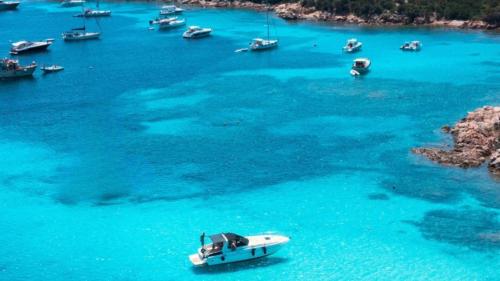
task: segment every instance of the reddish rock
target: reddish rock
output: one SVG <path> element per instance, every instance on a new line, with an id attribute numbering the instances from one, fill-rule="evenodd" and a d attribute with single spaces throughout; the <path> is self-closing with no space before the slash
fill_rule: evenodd
<path id="1" fill-rule="evenodd" d="M 466 168 L 479 166 L 484 162 L 489 159 L 489 170 L 494 174 L 500 174 L 500 107 L 495 107 L 487 106 L 470 113 L 453 127 L 445 127 L 447 132 L 452 134 L 454 142 L 454 147 L 450 150 L 444 150 L 437 148 L 416 148 L 412 149 L 413 153 L 424 155 L 428 158 L 441 164 L 461 167 Z"/>

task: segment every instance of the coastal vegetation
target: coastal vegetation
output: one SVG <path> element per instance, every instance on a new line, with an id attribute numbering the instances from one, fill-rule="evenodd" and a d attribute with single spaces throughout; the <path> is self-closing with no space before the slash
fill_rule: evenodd
<path id="1" fill-rule="evenodd" d="M 325 11 L 341 15 L 352 14 L 366 19 L 374 16 L 386 14 L 395 14 L 405 16 L 409 22 L 414 22 L 417 18 L 422 18 L 427 21 L 433 19 L 460 20 L 482 20 L 488 23 L 497 25 L 500 21 L 500 1 L 496 0 L 301 0 L 304 7 L 313 7 L 319 10 Z"/>
<path id="2" fill-rule="evenodd" d="M 496 0 L 182 0 L 183 3 L 203 6 L 263 9 L 268 5 L 272 6 L 278 16 L 290 20 L 311 20 L 343 22 L 357 24 L 383 24 L 404 25 L 415 24 L 440 25 L 465 28 L 496 29 L 500 26 L 500 1 Z"/>

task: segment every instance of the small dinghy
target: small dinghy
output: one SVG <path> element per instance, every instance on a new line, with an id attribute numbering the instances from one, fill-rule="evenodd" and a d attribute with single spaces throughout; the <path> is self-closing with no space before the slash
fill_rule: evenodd
<path id="1" fill-rule="evenodd" d="M 45 65 L 41 67 L 41 70 L 45 73 L 51 73 L 60 71 L 64 70 L 64 67 L 57 65 L 45 66 Z"/>
<path id="2" fill-rule="evenodd" d="M 369 59 L 365 58 L 358 58 L 354 60 L 350 73 L 350 74 L 354 76 L 359 76 L 368 73 L 369 69 L 371 65 L 371 61 Z"/>
<path id="3" fill-rule="evenodd" d="M 361 42 L 354 38 L 350 39 L 349 39 L 346 44 L 343 48 L 343 51 L 349 53 L 353 53 L 361 50 L 362 44 Z"/>
<path id="4" fill-rule="evenodd" d="M 201 246 L 196 253 L 189 256 L 190 260 L 194 266 L 214 265 L 231 263 L 235 262 L 260 258 L 274 254 L 283 246 L 289 242 L 290 238 L 285 236 L 268 234 L 264 235 L 247 236 L 245 237 L 232 233 L 222 233 L 209 236 L 213 243 L 206 245 L 204 243 L 205 237 L 204 232 L 200 238 Z"/>

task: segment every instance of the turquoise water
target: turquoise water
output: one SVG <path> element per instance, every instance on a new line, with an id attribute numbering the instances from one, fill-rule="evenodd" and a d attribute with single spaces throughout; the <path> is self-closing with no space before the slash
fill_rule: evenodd
<path id="1" fill-rule="evenodd" d="M 7 55 L 9 40 L 58 38 L 48 52 L 21 56 L 21 62 L 56 63 L 67 67 L 63 72 L 0 84 L 0 280 L 432 280 L 500 280 L 500 184 L 489 177 L 484 167 L 466 170 L 440 167 L 408 152 L 412 146 L 450 144 L 450 139 L 439 132 L 441 125 L 453 123 L 475 108 L 500 103 L 500 36 L 483 32 L 417 28 L 359 28 L 285 22 L 274 18 L 281 45 L 278 50 L 261 53 L 233 53 L 235 49 L 245 47 L 253 37 L 265 35 L 264 14 L 239 10 L 190 9 L 185 14 L 189 24 L 213 27 L 213 37 L 189 42 L 180 37 L 182 30 L 163 32 L 147 30 L 147 23 L 157 12 L 155 4 L 101 4 L 113 10 L 113 17 L 98 21 L 103 33 L 101 40 L 69 44 L 59 40 L 61 31 L 81 25 L 81 20 L 70 17 L 80 9 L 62 9 L 50 2 L 23 2 L 19 11 L 0 13 L 0 46 Z M 243 234 L 274 232 L 292 236 L 290 244 L 274 256 L 262 260 L 200 270 L 192 269 L 186 256 L 196 250 L 201 232 L 231 231 Z M 373 60 L 372 72 L 359 80 L 349 76 L 350 61 L 358 55 Z M 355 56 L 340 53 L 343 43 L 354 36 L 364 43 L 364 50 Z M 398 48 L 403 41 L 418 39 L 425 45 L 420 53 L 402 53 Z M 88 30 L 99 28 L 93 19 L 87 23 Z"/>

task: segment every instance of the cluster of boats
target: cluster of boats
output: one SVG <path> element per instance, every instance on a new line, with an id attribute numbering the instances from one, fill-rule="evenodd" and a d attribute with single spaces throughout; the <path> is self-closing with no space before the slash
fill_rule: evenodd
<path id="1" fill-rule="evenodd" d="M 149 22 L 151 26 L 157 26 L 159 30 L 172 29 L 186 25 L 186 19 L 177 17 L 185 10 L 174 5 L 165 5 L 160 8 L 159 17 Z M 17 60 L 5 59 L 2 62 L 2 68 L 0 71 L 0 78 L 11 77 L 31 76 L 36 66 L 35 62 L 27 66 L 21 66 Z M 99 0 L 96 0 L 96 9 L 85 8 L 85 0 L 63 0 L 60 5 L 63 7 L 82 7 L 82 12 L 74 17 L 91 18 L 105 17 L 111 15 L 111 10 L 99 10 Z M 15 55 L 31 51 L 45 50 L 53 43 L 54 39 L 47 39 L 42 41 L 29 41 L 23 40 L 12 44 L 10 54 Z M 237 49 L 236 52 L 269 50 L 278 47 L 278 39 L 270 39 L 269 9 L 266 14 L 267 25 L 267 35 L 266 39 L 260 38 L 253 39 L 248 48 Z M 64 41 L 77 41 L 95 39 L 100 38 L 101 32 L 87 31 L 84 18 L 84 25 L 62 33 L 62 37 Z M 356 58 L 353 62 L 350 72 L 351 75 L 358 76 L 368 73 L 372 62 L 367 58 Z M 211 35 L 213 29 L 199 26 L 189 26 L 186 31 L 181 35 L 185 38 L 192 39 L 206 37 Z M 361 51 L 363 44 L 355 38 L 348 40 L 342 50 L 347 53 L 355 53 Z M 406 42 L 399 48 L 404 51 L 420 51 L 422 44 L 418 41 Z M 6 1 L 0 0 L 0 10 L 9 8 L 14 10 L 20 2 Z M 46 72 L 61 71 L 62 67 L 53 64 L 52 66 L 41 68 Z"/>
<path id="2" fill-rule="evenodd" d="M 371 65 L 371 61 L 367 58 L 356 58 L 353 62 L 350 72 L 350 74 L 354 76 L 359 76 L 368 73 Z M 347 40 L 346 45 L 341 49 L 347 53 L 354 53 L 360 51 L 363 45 L 363 44 L 356 39 L 352 38 Z M 402 51 L 420 51 L 422 44 L 418 41 L 413 41 L 409 42 L 405 42 L 403 45 L 399 46 Z"/>
<path id="3" fill-rule="evenodd" d="M 22 66 L 19 62 L 19 60 L 6 58 L 1 60 L 0 78 L 11 78 L 31 76 L 37 67 L 37 64 L 34 62 L 26 66 Z M 46 39 L 41 41 L 32 41 L 22 40 L 11 44 L 10 55 L 18 55 L 30 52 L 47 50 L 53 43 L 55 39 Z M 108 10 L 99 10 L 99 0 L 96 1 L 96 9 L 84 8 L 85 0 L 63 0 L 59 6 L 66 8 L 69 7 L 82 7 L 82 12 L 73 16 L 86 18 L 110 16 L 112 11 Z M 86 30 L 85 20 L 84 25 L 81 27 L 72 28 L 71 30 L 64 32 L 61 34 L 63 41 L 77 41 L 94 39 L 98 39 L 102 33 L 98 32 L 90 32 Z M 56 65 L 52 65 L 48 66 L 42 66 L 41 69 L 44 73 L 58 72 L 64 69 L 62 66 Z M 5 2 L 0 0 L 0 10 L 5 9 L 8 7 L 12 9 L 17 8 L 18 2 Z"/>
<path id="4" fill-rule="evenodd" d="M 161 7 L 159 13 L 159 17 L 154 20 L 150 20 L 149 22 L 151 26 L 156 25 L 158 28 L 158 30 L 165 30 L 172 29 L 186 25 L 186 20 L 177 16 L 178 15 L 183 13 L 184 9 L 181 8 L 174 5 L 165 5 Z M 185 38 L 191 39 L 195 39 L 209 36 L 213 29 L 197 26 L 191 26 L 181 35 Z M 154 29 L 152 26 L 150 29 Z"/>

